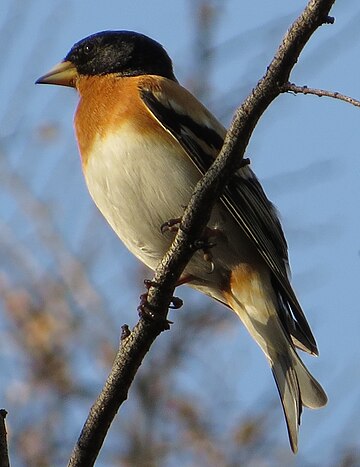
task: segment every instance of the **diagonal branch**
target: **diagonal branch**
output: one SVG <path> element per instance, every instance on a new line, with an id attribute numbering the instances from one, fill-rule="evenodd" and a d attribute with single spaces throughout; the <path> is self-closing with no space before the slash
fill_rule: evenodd
<path id="1" fill-rule="evenodd" d="M 92 408 L 70 459 L 69 466 L 74 467 L 84 466 L 88 467 L 93 465 L 112 421 L 120 406 L 126 399 L 130 385 L 145 355 L 156 338 L 164 329 L 164 323 L 177 281 L 195 251 L 193 246 L 202 233 L 209 219 L 213 205 L 219 197 L 229 178 L 242 164 L 245 151 L 253 131 L 258 121 L 272 101 L 281 93 L 284 85 L 288 83 L 290 74 L 297 61 L 302 50 L 316 29 L 325 23 L 333 23 L 333 19 L 327 16 L 335 0 L 310 0 L 306 8 L 289 29 L 264 76 L 239 108 L 236 113 L 219 156 L 196 187 L 184 215 L 178 232 L 173 243 L 156 270 L 153 281 L 158 285 L 149 289 L 148 300 L 150 306 L 161 319 L 151 321 L 141 318 L 130 334 L 126 332 L 110 374 L 101 393 Z"/>

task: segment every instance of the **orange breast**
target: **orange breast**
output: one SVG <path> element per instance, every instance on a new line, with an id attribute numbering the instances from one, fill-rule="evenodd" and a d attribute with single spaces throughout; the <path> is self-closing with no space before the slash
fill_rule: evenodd
<path id="1" fill-rule="evenodd" d="M 113 131 L 117 131 L 123 123 L 130 123 L 142 134 L 155 129 L 159 130 L 159 125 L 138 96 L 139 88 L 145 80 L 148 86 L 150 82 L 154 88 L 156 84 L 143 77 L 118 78 L 114 75 L 101 76 L 80 77 L 77 83 L 77 89 L 80 95 L 80 99 L 75 116 L 75 130 L 83 166 L 86 166 L 95 138 L 104 137 Z M 170 134 L 165 136 L 171 138 Z"/>

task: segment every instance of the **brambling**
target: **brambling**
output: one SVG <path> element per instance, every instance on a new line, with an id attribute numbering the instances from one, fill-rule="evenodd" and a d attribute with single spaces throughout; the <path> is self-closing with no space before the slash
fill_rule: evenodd
<path id="1" fill-rule="evenodd" d="M 171 59 L 160 44 L 142 34 L 126 31 L 105 31 L 90 36 L 75 44 L 62 62 L 38 79 L 37 83 L 64 85 L 76 88 L 81 97 L 75 115 L 75 130 L 85 178 L 91 196 L 105 218 L 129 250 L 151 269 L 155 269 L 169 247 L 174 235 L 170 227 L 166 233 L 161 227 L 167 220 L 180 218 L 197 183 L 216 157 L 222 146 L 226 130 L 208 110 L 188 91 L 179 84 L 174 74 Z M 326 404 L 328 396 L 306 368 L 296 352 L 295 347 L 314 355 L 318 354 L 316 343 L 305 316 L 290 284 L 287 245 L 276 211 L 249 166 L 245 165 L 234 174 L 214 208 L 207 229 L 207 235 L 216 239 L 211 249 L 211 266 L 200 251 L 194 254 L 180 281 L 225 304 L 236 313 L 264 353 L 271 367 L 282 403 L 292 450 L 297 452 L 301 407 L 319 408 Z"/>

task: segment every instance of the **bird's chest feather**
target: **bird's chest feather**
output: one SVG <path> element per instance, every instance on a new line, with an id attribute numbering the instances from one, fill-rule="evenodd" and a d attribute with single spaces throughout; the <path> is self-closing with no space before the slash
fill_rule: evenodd
<path id="1" fill-rule="evenodd" d="M 144 137 L 133 124 L 128 122 L 121 125 L 117 130 L 105 135 L 97 134 L 93 141 L 84 170 L 85 179 L 90 193 L 99 209 L 115 231 L 130 250 L 150 267 L 154 268 L 169 246 L 170 236 L 164 237 L 160 230 L 162 223 L 172 218 L 181 216 L 188 202 L 195 184 L 199 178 L 199 173 L 185 154 L 179 147 L 170 135 L 164 134 L 162 139 L 149 134 Z"/>

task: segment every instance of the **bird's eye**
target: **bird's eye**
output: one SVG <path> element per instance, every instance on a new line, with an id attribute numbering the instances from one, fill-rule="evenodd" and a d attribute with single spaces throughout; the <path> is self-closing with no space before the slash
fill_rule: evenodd
<path id="1" fill-rule="evenodd" d="M 94 45 L 90 43 L 85 45 L 84 45 L 83 49 L 83 53 L 86 55 L 88 55 L 93 51 L 94 47 Z"/>

